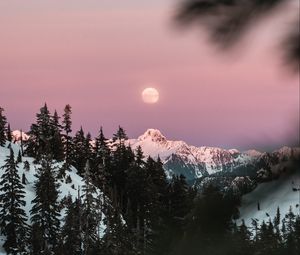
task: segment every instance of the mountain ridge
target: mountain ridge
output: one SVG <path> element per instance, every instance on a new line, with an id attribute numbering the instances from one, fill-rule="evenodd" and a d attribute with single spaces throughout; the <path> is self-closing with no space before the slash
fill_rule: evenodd
<path id="1" fill-rule="evenodd" d="M 271 165 L 275 165 L 281 162 L 295 158 L 300 158 L 300 148 L 284 146 L 272 152 L 263 152 L 253 149 L 245 151 L 240 151 L 236 149 L 224 149 L 219 147 L 203 146 L 198 147 L 193 145 L 189 145 L 185 141 L 179 140 L 168 140 L 159 129 L 150 128 L 137 138 L 127 139 L 127 144 L 136 150 L 139 145 L 144 152 L 145 158 L 149 156 L 156 159 L 159 157 L 162 161 L 167 177 L 170 178 L 174 175 L 184 175 L 189 181 L 203 177 L 223 173 L 239 173 L 243 171 L 253 175 L 258 171 L 262 169 L 267 171 L 271 169 Z M 24 141 L 28 140 L 29 135 L 16 129 L 12 134 L 14 142 L 22 140 Z"/>
<path id="2" fill-rule="evenodd" d="M 254 149 L 242 152 L 236 149 L 225 149 L 217 147 L 203 146 L 198 147 L 193 145 L 189 145 L 183 141 L 175 141 L 169 140 L 157 129 L 149 129 L 136 139 L 129 139 L 128 142 L 135 150 L 140 145 L 145 155 L 155 158 L 160 157 L 164 165 L 166 172 L 169 177 L 173 174 L 183 174 L 189 179 L 195 179 L 215 174 L 224 171 L 229 172 L 233 172 L 240 168 L 255 168 L 260 167 L 257 165 L 267 165 L 267 161 L 272 158 L 278 163 L 283 160 L 288 160 L 294 157 L 299 159 L 300 153 L 300 148 L 297 147 L 293 148 L 285 146 L 272 152 L 261 152 Z M 174 170 L 176 164 L 177 170 Z M 177 166 L 181 164 L 181 168 Z"/>

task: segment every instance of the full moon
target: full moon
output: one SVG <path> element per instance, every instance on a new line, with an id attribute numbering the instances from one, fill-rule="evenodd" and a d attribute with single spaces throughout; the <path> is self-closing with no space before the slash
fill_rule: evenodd
<path id="1" fill-rule="evenodd" d="M 159 93 L 157 89 L 150 87 L 145 89 L 144 89 L 142 93 L 142 97 L 144 102 L 149 104 L 153 104 L 158 102 L 159 98 Z"/>

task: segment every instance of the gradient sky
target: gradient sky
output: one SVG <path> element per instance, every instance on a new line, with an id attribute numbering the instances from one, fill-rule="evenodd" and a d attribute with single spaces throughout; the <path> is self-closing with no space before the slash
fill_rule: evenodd
<path id="1" fill-rule="evenodd" d="M 175 1 L 170 0 L 162 1 L 129 0 L 125 1 L 97 0 L 10 0 L 0 2 L 0 105 L 4 107 L 12 128 L 28 130 L 40 106 L 46 101 L 51 110 L 57 109 L 60 114 L 65 104 L 69 103 L 73 108 L 74 131 L 81 125 L 95 135 L 101 124 L 107 136 L 111 136 L 119 124 L 126 129 L 130 137 L 136 137 L 149 128 L 158 128 L 170 139 L 179 139 L 195 145 L 204 145 L 243 149 L 255 148 L 272 149 L 288 144 L 299 143 L 299 77 L 288 72 L 280 63 L 279 39 L 274 27 L 284 32 L 286 19 L 269 19 L 263 26 L 253 29 L 241 45 L 233 52 L 222 54 L 211 45 L 202 31 L 195 29 L 183 32 L 175 28 L 172 19 Z M 146 105 L 141 98 L 141 91 L 150 83 L 154 84 L 160 92 L 160 102 L 154 105 Z"/>

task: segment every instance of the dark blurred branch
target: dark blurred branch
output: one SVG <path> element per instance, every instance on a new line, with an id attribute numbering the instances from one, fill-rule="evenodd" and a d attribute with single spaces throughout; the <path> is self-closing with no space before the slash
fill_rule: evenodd
<path id="1" fill-rule="evenodd" d="M 229 47 L 235 44 L 248 29 L 250 25 L 260 20 L 278 7 L 288 2 L 290 0 L 184 0 L 179 4 L 176 18 L 176 22 L 181 26 L 187 26 L 194 23 L 198 23 L 206 28 L 210 34 L 213 41 L 214 42 L 223 47 Z M 287 55 L 289 63 L 299 66 L 299 17 L 298 17 L 296 29 L 294 29 L 285 41 L 287 44 Z"/>

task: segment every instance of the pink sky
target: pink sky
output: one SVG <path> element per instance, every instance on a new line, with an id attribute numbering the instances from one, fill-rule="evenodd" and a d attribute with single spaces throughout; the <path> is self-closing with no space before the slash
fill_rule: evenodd
<path id="1" fill-rule="evenodd" d="M 132 0 L 118 6 L 110 1 L 82 1 L 74 0 L 52 1 L 23 1 L 12 0 L 0 2 L 0 105 L 4 108 L 13 128 L 28 130 L 40 106 L 46 101 L 52 110 L 56 108 L 61 113 L 65 104 L 70 103 L 73 108 L 74 130 L 78 129 L 81 124 L 95 136 L 98 127 L 103 124 L 107 137 L 111 135 L 119 124 L 125 127 L 130 137 L 136 137 L 149 128 L 159 128 L 169 139 L 180 139 L 195 145 L 209 145 L 230 148 L 275 148 L 285 144 L 299 143 L 299 76 L 288 73 L 280 63 L 280 53 L 277 49 L 278 37 L 270 32 L 271 22 L 248 35 L 247 44 L 243 43 L 243 55 L 239 50 L 222 55 L 210 45 L 204 35 L 196 30 L 182 33 L 175 29 L 171 21 L 173 6 L 172 1 L 145 3 L 141 1 Z M 155 83 L 160 93 L 160 102 L 154 105 L 145 105 L 141 99 L 141 92 L 147 83 Z"/>

